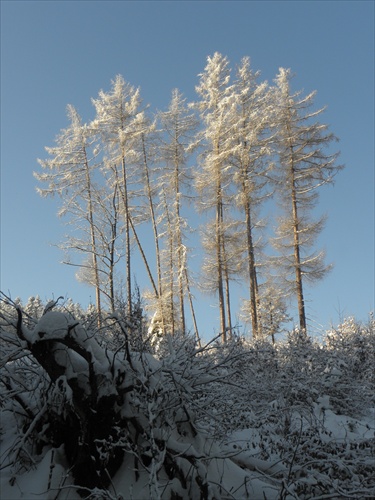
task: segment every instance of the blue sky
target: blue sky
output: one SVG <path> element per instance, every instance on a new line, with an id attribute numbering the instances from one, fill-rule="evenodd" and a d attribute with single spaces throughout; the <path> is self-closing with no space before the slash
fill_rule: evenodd
<path id="1" fill-rule="evenodd" d="M 273 81 L 280 67 L 291 68 L 296 75 L 293 81 L 294 90 L 317 91 L 316 105 L 329 107 L 321 119 L 339 137 L 340 161 L 347 166 L 339 175 L 334 187 L 322 189 L 318 212 L 328 214 L 328 222 L 318 244 L 327 250 L 327 261 L 335 263 L 334 269 L 326 279 L 307 291 L 307 312 L 315 328 L 326 327 L 351 314 L 364 321 L 374 304 L 374 1 L 264 1 L 152 2 L 100 1 L 1 1 L 1 6 L 1 289 L 26 301 L 29 296 L 39 294 L 43 300 L 64 294 L 85 306 L 94 295 L 90 288 L 76 282 L 73 269 L 60 264 L 61 252 L 51 244 L 60 241 L 66 229 L 56 217 L 57 202 L 39 198 L 35 191 L 34 170 L 38 170 L 37 158 L 46 158 L 44 146 L 53 146 L 55 137 L 66 124 L 66 104 L 73 104 L 86 122 L 93 118 L 94 112 L 90 99 L 97 96 L 100 89 L 109 90 L 111 80 L 119 73 L 132 85 L 140 86 L 143 99 L 154 110 L 166 108 L 173 88 L 179 88 L 189 100 L 196 100 L 195 88 L 208 56 L 217 51 L 227 56 L 234 68 L 243 56 L 250 56 L 253 69 L 261 70 L 261 80 Z M 215 297 L 206 297 L 199 300 L 198 319 L 206 337 L 210 337 L 218 327 Z"/>

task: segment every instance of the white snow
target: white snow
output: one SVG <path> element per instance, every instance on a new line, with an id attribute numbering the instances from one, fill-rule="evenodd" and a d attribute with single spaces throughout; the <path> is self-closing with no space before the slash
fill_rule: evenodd
<path id="1" fill-rule="evenodd" d="M 207 485 L 209 498 L 227 498 L 245 500 L 349 498 L 358 499 L 375 497 L 375 461 L 375 407 L 371 390 L 374 380 L 371 364 L 373 333 L 367 332 L 367 357 L 358 362 L 356 337 L 347 339 L 343 350 L 340 338 L 330 337 L 331 347 L 326 350 L 309 343 L 303 345 L 281 344 L 275 348 L 261 343 L 235 345 L 207 352 L 196 352 L 183 341 L 171 339 L 166 358 L 156 359 L 149 353 L 131 353 L 131 363 L 125 360 L 125 356 L 107 351 L 89 334 L 66 314 L 50 311 L 43 316 L 29 335 L 28 341 L 56 340 L 54 355 L 65 371 L 52 389 L 29 358 L 12 360 L 6 351 L 1 375 L 4 382 L 9 379 L 1 424 L 1 500 L 59 499 L 75 500 L 80 498 L 73 484 L 63 445 L 54 450 L 47 441 L 41 453 L 35 451 L 35 436 L 44 434 L 49 424 L 41 419 L 42 429 L 37 425 L 46 410 L 48 402 L 61 405 L 59 411 L 64 411 L 64 405 L 74 404 L 71 379 L 75 378 L 82 389 L 90 395 L 90 382 L 87 359 L 78 352 L 81 347 L 91 354 L 90 366 L 94 370 L 99 397 L 115 394 L 118 390 L 132 387 L 119 411 L 119 417 L 137 420 L 144 430 L 137 442 L 150 461 L 149 465 L 135 465 L 135 451 L 126 440 L 126 432 L 120 429 L 118 440 L 126 450 L 123 462 L 113 478 L 105 498 L 142 500 L 169 499 L 173 492 L 188 500 L 192 497 L 180 482 L 178 472 L 172 479 L 163 465 L 166 454 L 171 454 L 184 477 L 199 491 L 197 479 Z M 120 371 L 126 376 L 116 386 L 114 381 Z M 37 416 L 33 420 L 26 416 L 27 407 Z M 67 334 L 74 344 L 69 349 Z M 106 454 L 104 438 L 101 453 Z"/>
<path id="2" fill-rule="evenodd" d="M 32 343 L 37 342 L 41 340 L 60 339 L 65 338 L 68 332 L 69 327 L 71 323 L 71 319 L 65 314 L 60 312 L 55 311 L 51 311 L 42 316 L 34 329 L 32 333 L 32 337 L 30 339 Z"/>

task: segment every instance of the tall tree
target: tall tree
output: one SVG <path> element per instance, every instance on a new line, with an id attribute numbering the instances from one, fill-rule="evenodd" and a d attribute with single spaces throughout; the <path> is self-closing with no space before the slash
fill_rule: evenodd
<path id="1" fill-rule="evenodd" d="M 162 298 L 163 324 L 164 330 L 169 332 L 173 335 L 175 335 L 177 328 L 177 324 L 182 330 L 182 325 L 178 325 L 176 310 L 176 302 L 175 298 L 176 294 L 175 269 L 175 259 L 174 255 L 176 251 L 173 219 L 164 189 L 162 189 L 160 207 L 163 213 L 161 220 L 165 228 L 162 234 L 165 241 L 164 247 L 161 253 L 163 268 L 162 293 L 161 300 Z"/>
<path id="2" fill-rule="evenodd" d="M 325 109 L 312 110 L 316 91 L 302 98 L 301 91 L 292 94 L 290 85 L 291 70 L 281 68 L 277 76 L 275 93 L 276 119 L 278 138 L 277 142 L 279 159 L 278 172 L 278 187 L 279 199 L 284 210 L 284 216 L 280 217 L 274 244 L 283 254 L 279 262 L 284 272 L 285 279 L 297 298 L 300 329 L 305 332 L 307 327 L 304 293 L 304 280 L 314 281 L 322 279 L 330 268 L 324 264 L 324 253 L 311 250 L 324 225 L 324 217 L 313 221 L 312 212 L 317 203 L 319 187 L 332 183 L 335 175 L 342 167 L 336 161 L 339 153 L 331 153 L 328 148 L 332 142 L 337 140 L 333 134 L 328 132 L 328 126 L 320 123 L 316 119 Z"/>
<path id="3" fill-rule="evenodd" d="M 249 289 L 251 323 L 253 336 L 256 337 L 259 333 L 260 326 L 259 317 L 259 295 L 256 256 L 256 242 L 254 234 L 259 222 L 258 215 L 259 207 L 269 195 L 267 188 L 269 181 L 267 176 L 272 165 L 271 160 L 271 145 L 272 137 L 270 133 L 271 107 L 270 93 L 266 82 L 258 85 L 259 72 L 252 71 L 250 67 L 250 59 L 246 56 L 242 60 L 237 72 L 237 79 L 235 83 L 235 93 L 237 105 L 232 108 L 234 113 L 233 120 L 235 124 L 233 131 L 234 148 L 231 157 L 231 162 L 233 166 L 233 179 L 236 186 L 236 193 L 235 202 L 243 220 L 242 229 L 245 236 L 244 241 L 245 266 Z"/>
<path id="4" fill-rule="evenodd" d="M 106 157 L 104 163 L 104 169 L 112 189 L 118 189 L 119 195 L 122 202 L 122 211 L 125 228 L 125 239 L 126 283 L 128 307 L 128 313 L 131 314 L 132 308 L 132 292 L 131 249 L 132 207 L 131 203 L 132 195 L 132 187 L 136 182 L 138 154 L 137 150 L 143 129 L 142 125 L 144 118 L 141 108 L 140 91 L 126 82 L 119 74 L 112 83 L 112 89 L 108 92 L 100 91 L 98 98 L 92 100 L 96 110 L 95 124 L 105 146 Z"/>
<path id="5" fill-rule="evenodd" d="M 155 142 L 157 133 L 155 129 L 155 123 L 151 123 L 147 119 L 144 124 L 144 129 L 141 138 L 141 149 L 140 153 L 141 175 L 143 189 L 142 189 L 145 201 L 143 215 L 148 212 L 146 219 L 151 223 L 154 239 L 156 265 L 157 285 L 157 290 L 153 298 L 156 299 L 158 312 L 161 318 L 161 322 L 164 328 L 166 323 L 164 309 L 163 285 L 159 228 L 159 219 L 157 213 L 157 187 L 154 180 L 156 147 Z"/>
<path id="6" fill-rule="evenodd" d="M 201 99 L 197 104 L 203 123 L 203 129 L 200 134 L 203 150 L 200 156 L 200 169 L 197 173 L 196 180 L 196 186 L 201 197 L 201 205 L 204 210 L 215 209 L 215 222 L 214 247 L 215 255 L 208 256 L 212 263 L 211 269 L 216 275 L 216 283 L 215 287 L 218 294 L 219 303 L 220 329 L 223 342 L 227 337 L 226 299 L 229 295 L 229 289 L 225 294 L 225 273 L 226 259 L 224 239 L 225 235 L 224 206 L 225 190 L 230 182 L 228 175 L 228 159 L 230 154 L 231 134 L 229 123 L 229 111 L 233 103 L 233 91 L 229 85 L 230 75 L 229 63 L 227 58 L 216 52 L 213 57 L 208 57 L 205 70 L 200 76 L 200 83 L 195 89 Z"/>
<path id="7" fill-rule="evenodd" d="M 95 187 L 93 179 L 94 173 L 98 166 L 97 161 L 98 150 L 95 141 L 95 135 L 92 127 L 82 124 L 80 116 L 72 105 L 68 105 L 67 112 L 70 123 L 68 127 L 60 133 L 56 140 L 57 146 L 44 148 L 51 157 L 45 160 L 38 160 L 45 172 L 39 173 L 35 171 L 34 175 L 38 181 L 48 184 L 46 188 L 37 188 L 38 193 L 44 197 L 57 195 L 61 197 L 63 201 L 59 214 L 60 216 L 64 215 L 69 217 L 69 222 L 89 233 L 89 242 L 88 246 L 81 245 L 77 239 L 67 238 L 65 247 L 88 254 L 94 278 L 93 282 L 96 293 L 96 307 L 98 311 L 100 322 L 101 304 L 99 268 L 98 263 L 97 236 L 95 219 L 94 196 Z"/>
<path id="8" fill-rule="evenodd" d="M 158 119 L 161 125 L 161 132 L 159 146 L 159 162 L 161 166 L 161 173 L 159 179 L 165 201 L 170 208 L 164 211 L 168 216 L 167 224 L 169 229 L 168 233 L 172 239 L 169 246 L 176 250 L 172 253 L 173 261 L 173 273 L 178 286 L 179 322 L 180 328 L 184 333 L 186 329 L 185 310 L 185 296 L 189 293 L 188 275 L 187 270 L 186 247 L 184 243 L 184 230 L 188 224 L 182 216 L 182 201 L 192 179 L 188 159 L 192 149 L 194 133 L 198 125 L 198 121 L 194 113 L 189 112 L 186 101 L 178 90 L 174 89 L 172 93 L 172 97 L 167 111 L 158 113 Z"/>

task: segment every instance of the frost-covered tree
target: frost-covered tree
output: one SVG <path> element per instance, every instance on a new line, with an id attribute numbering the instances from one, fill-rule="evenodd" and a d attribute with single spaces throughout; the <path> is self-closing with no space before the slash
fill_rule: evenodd
<path id="1" fill-rule="evenodd" d="M 288 303 L 284 293 L 277 279 L 271 276 L 268 276 L 266 281 L 260 285 L 259 294 L 260 299 L 259 310 L 259 315 L 261 323 L 261 330 L 262 336 L 270 336 L 274 345 L 275 342 L 275 335 L 282 332 L 282 324 L 291 320 L 291 319 L 288 313 Z"/>
<path id="2" fill-rule="evenodd" d="M 216 52 L 209 60 L 196 89 L 200 100 L 191 106 L 200 111 L 201 129 L 196 136 L 194 145 L 202 148 L 194 175 L 200 209 L 208 214 L 202 245 L 205 255 L 203 267 L 205 288 L 218 294 L 220 325 L 223 341 L 232 329 L 230 298 L 230 280 L 245 275 L 249 288 L 249 309 L 254 337 L 259 334 L 261 326 L 259 281 L 258 243 L 257 230 L 260 225 L 259 211 L 267 195 L 275 143 L 279 159 L 278 167 L 272 175 L 285 216 L 280 219 L 274 243 L 282 255 L 276 262 L 284 281 L 285 295 L 296 293 L 301 330 L 306 330 L 303 278 L 313 281 L 323 277 L 328 268 L 323 261 L 324 253 L 311 251 L 315 238 L 323 227 L 324 219 L 312 220 L 311 213 L 317 202 L 317 188 L 332 181 L 334 175 L 341 167 L 336 164 L 337 154 L 324 153 L 335 137 L 315 119 L 323 110 L 312 111 L 314 93 L 303 98 L 300 91 L 292 95 L 290 88 L 290 71 L 281 69 L 271 93 L 266 83 L 257 84 L 258 73 L 251 70 L 249 58 L 244 58 L 239 66 L 234 84 L 230 86 L 230 70 L 227 58 Z M 79 265 L 78 277 L 95 287 L 98 311 L 103 293 L 114 311 L 115 293 L 115 265 L 124 257 L 126 264 L 126 289 L 130 314 L 132 291 L 131 236 L 135 239 L 147 268 L 159 314 L 174 330 L 178 320 L 181 330 L 186 330 L 185 301 L 188 297 L 194 320 L 186 255 L 185 232 L 188 223 L 182 216 L 182 202 L 190 177 L 186 159 L 193 149 L 192 135 L 198 123 L 193 112 L 189 113 L 182 95 L 175 90 L 168 110 L 157 115 L 162 130 L 156 131 L 156 122 L 152 123 L 142 108 L 140 92 L 117 75 L 109 92 L 101 91 L 93 103 L 96 109 L 96 119 L 85 126 L 73 106 L 68 107 L 70 126 L 57 138 L 57 148 L 46 148 L 52 158 L 39 162 L 48 172 L 35 174 L 40 181 L 48 183 L 48 187 L 38 191 L 43 195 L 59 194 L 64 199 L 59 215 L 67 215 L 74 229 L 63 245 L 66 250 L 77 249 L 85 258 Z M 142 222 L 150 223 L 154 234 L 156 254 L 156 284 L 134 225 Z M 168 310 L 169 319 L 164 318 L 163 309 Z M 163 252 L 166 265 L 162 266 Z"/>
<path id="3" fill-rule="evenodd" d="M 306 280 L 312 282 L 322 279 L 330 268 L 324 264 L 324 252 L 312 250 L 316 238 L 320 233 L 324 225 L 324 216 L 314 221 L 312 212 L 317 203 L 319 187 L 332 182 L 335 175 L 341 167 L 336 162 L 338 154 L 330 151 L 329 146 L 337 138 L 328 131 L 328 126 L 315 120 L 325 109 L 312 110 L 316 91 L 302 98 L 301 91 L 293 93 L 290 86 L 291 74 L 290 70 L 281 68 L 276 79 L 275 99 L 278 153 L 279 157 L 277 183 L 279 199 L 285 215 L 279 219 L 274 246 L 283 254 L 278 263 L 279 268 L 283 270 L 284 276 L 285 288 L 297 297 L 300 330 L 306 331 L 307 325 L 303 286 Z"/>
<path id="4" fill-rule="evenodd" d="M 27 304 L 24 307 L 24 311 L 27 319 L 25 321 L 26 325 L 30 327 L 35 326 L 33 322 L 37 321 L 41 317 L 43 313 L 44 307 L 43 303 L 39 295 L 29 297 Z"/>
<path id="5" fill-rule="evenodd" d="M 128 301 L 128 311 L 131 315 L 132 280 L 131 257 L 131 230 L 135 227 L 132 220 L 134 209 L 133 202 L 135 185 L 137 185 L 138 177 L 139 158 L 138 149 L 144 122 L 144 113 L 141 109 L 141 101 L 140 92 L 124 80 L 119 74 L 112 83 L 112 89 L 108 92 L 100 91 L 98 98 L 92 100 L 96 110 L 96 116 L 93 122 L 103 144 L 104 156 L 104 171 L 109 185 L 112 190 L 117 189 L 121 203 L 121 212 L 124 222 L 126 274 L 126 285 Z"/>
<path id="6" fill-rule="evenodd" d="M 143 205 L 144 209 L 142 210 L 143 214 L 147 214 L 144 218 L 151 224 L 154 240 L 157 281 L 153 288 L 153 292 L 149 298 L 150 306 L 154 308 L 160 316 L 164 331 L 167 324 L 165 305 L 165 300 L 163 286 L 162 255 L 160 240 L 160 230 L 159 226 L 160 218 L 158 215 L 158 192 L 157 181 L 155 173 L 155 167 L 157 152 L 156 142 L 158 134 L 156 131 L 155 123 L 150 123 L 149 119 L 145 119 L 144 128 L 141 136 L 140 149 L 140 156 L 141 160 L 140 165 Z"/>
<path id="7" fill-rule="evenodd" d="M 118 271 L 118 265 L 122 260 L 124 253 L 124 227 L 121 222 L 120 203 L 117 186 L 110 192 L 104 185 L 101 189 L 97 189 L 94 194 L 96 211 L 95 209 L 97 240 L 97 259 L 99 274 L 99 283 L 101 294 L 110 310 L 114 312 L 116 308 L 116 303 L 119 291 L 119 283 L 121 274 Z M 89 284 L 93 284 L 95 276 L 89 262 L 84 262 L 80 267 L 76 275 L 78 280 Z"/>
<path id="8" fill-rule="evenodd" d="M 261 205 L 265 200 L 270 192 L 268 174 L 272 166 L 271 157 L 271 142 L 273 138 L 270 133 L 270 128 L 272 116 L 272 103 L 267 83 L 257 84 L 259 72 L 254 72 L 250 67 L 250 58 L 243 58 L 237 72 L 237 78 L 234 89 L 236 101 L 236 106 L 232 108 L 234 125 L 232 133 L 234 147 L 230 159 L 233 169 L 233 179 L 235 186 L 235 205 L 241 215 L 242 223 L 239 227 L 243 233 L 244 262 L 245 274 L 249 289 L 249 300 L 252 331 L 254 338 L 260 333 L 258 273 L 257 273 L 256 250 L 257 242 L 256 229 L 260 226 L 259 211 Z"/>
<path id="9" fill-rule="evenodd" d="M 94 194 L 96 188 L 94 180 L 95 172 L 98 167 L 98 149 L 93 128 L 89 125 L 82 124 L 81 118 L 74 107 L 70 105 L 66 108 L 70 123 L 68 127 L 60 133 L 56 140 L 57 145 L 53 147 L 46 147 L 46 151 L 51 157 L 45 160 L 38 160 L 44 171 L 34 173 L 37 180 L 48 186 L 36 189 L 42 197 L 58 195 L 62 200 L 62 205 L 58 216 L 67 216 L 69 224 L 80 230 L 78 238 L 68 236 L 62 247 L 72 249 L 82 253 L 89 258 L 89 266 L 92 270 L 93 278 L 92 282 L 96 292 L 96 306 L 99 312 L 99 319 L 101 308 L 100 283 L 97 243 L 97 230 L 95 216 L 96 209 L 95 205 Z M 84 232 L 88 235 L 83 242 L 81 237 Z"/>
<path id="10" fill-rule="evenodd" d="M 187 249 L 185 241 L 185 232 L 188 225 L 187 221 L 182 215 L 182 204 L 192 180 L 191 170 L 188 164 L 188 159 L 191 154 L 195 131 L 198 125 L 198 121 L 194 113 L 189 112 L 182 94 L 176 88 L 172 93 L 172 97 L 167 111 L 157 113 L 161 129 L 158 147 L 158 161 L 160 165 L 160 172 L 158 178 L 158 187 L 165 207 L 163 211 L 165 216 L 169 241 L 168 245 L 171 250 L 171 272 L 170 281 L 177 283 L 178 313 L 179 328 L 184 332 L 186 331 L 185 308 L 185 297 L 187 296 L 191 307 L 193 318 L 195 317 L 190 289 L 187 262 Z M 197 338 L 198 334 L 196 322 L 194 321 Z M 171 289 L 173 301 L 173 293 Z"/>
<path id="11" fill-rule="evenodd" d="M 215 212 L 214 232 L 212 244 L 207 250 L 208 252 L 205 269 L 211 276 L 215 276 L 215 291 L 218 295 L 219 303 L 220 329 L 223 342 L 227 337 L 227 329 L 231 327 L 228 323 L 228 312 L 230 312 L 229 295 L 229 263 L 227 258 L 225 241 L 226 225 L 225 194 L 231 182 L 229 174 L 229 158 L 232 146 L 232 131 L 230 125 L 230 108 L 234 105 L 233 90 L 229 85 L 230 77 L 229 60 L 217 52 L 212 57 L 208 57 L 204 72 L 200 76 L 200 83 L 195 89 L 201 99 L 196 105 L 199 111 L 203 123 L 200 135 L 202 151 L 200 155 L 199 168 L 196 173 L 196 187 L 199 192 L 201 210 Z"/>

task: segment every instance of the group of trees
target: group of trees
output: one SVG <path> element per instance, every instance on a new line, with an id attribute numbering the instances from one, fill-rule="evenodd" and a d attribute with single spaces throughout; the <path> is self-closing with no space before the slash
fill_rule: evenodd
<path id="1" fill-rule="evenodd" d="M 251 70 L 249 57 L 242 60 L 232 81 L 228 58 L 218 53 L 209 58 L 196 88 L 197 101 L 189 104 L 178 90 L 173 90 L 168 110 L 152 115 L 142 102 L 140 91 L 117 75 L 109 92 L 100 91 L 97 99 L 92 100 L 96 114 L 91 122 L 83 123 L 74 106 L 68 106 L 69 125 L 57 138 L 55 147 L 46 148 L 50 158 L 40 161 L 43 170 L 34 174 L 43 186 L 37 189 L 42 196 L 59 195 L 62 201 L 59 215 L 67 217 L 72 229 L 61 246 L 68 252 L 65 263 L 78 266 L 77 278 L 95 287 L 97 311 L 108 307 L 113 313 L 124 296 L 128 315 L 132 314 L 134 290 L 134 251 L 139 251 L 151 286 L 146 300 L 155 314 L 155 322 L 162 332 L 186 331 L 186 306 L 190 308 L 195 334 L 199 338 L 192 292 L 193 283 L 188 262 L 188 233 L 193 225 L 187 216 L 192 205 L 197 214 L 204 214 L 204 223 L 201 227 L 203 262 L 199 281 L 203 289 L 218 296 L 221 335 L 224 342 L 233 330 L 233 316 L 230 303 L 230 285 L 233 280 L 243 280 L 248 288 L 248 299 L 244 301 L 244 317 L 251 323 L 253 336 L 273 335 L 287 316 L 287 298 L 297 297 L 300 329 L 307 331 L 303 284 L 307 280 L 312 281 L 322 278 L 328 270 L 323 253 L 314 251 L 314 240 L 323 227 L 324 219 L 314 220 L 312 214 L 320 185 L 331 183 L 338 169 L 336 153 L 330 153 L 330 143 L 336 139 L 317 118 L 324 110 L 314 108 L 314 92 L 304 97 L 290 88 L 291 72 L 281 68 L 272 87 L 266 82 L 258 83 L 259 73 Z M 274 236 L 264 239 L 264 207 L 272 196 L 282 208 Z M 147 224 L 154 236 L 155 256 L 146 251 L 139 235 L 141 224 Z M 83 259 L 77 263 L 70 260 L 71 250 L 82 253 Z M 264 249 L 271 241 L 277 255 L 267 257 Z"/>

